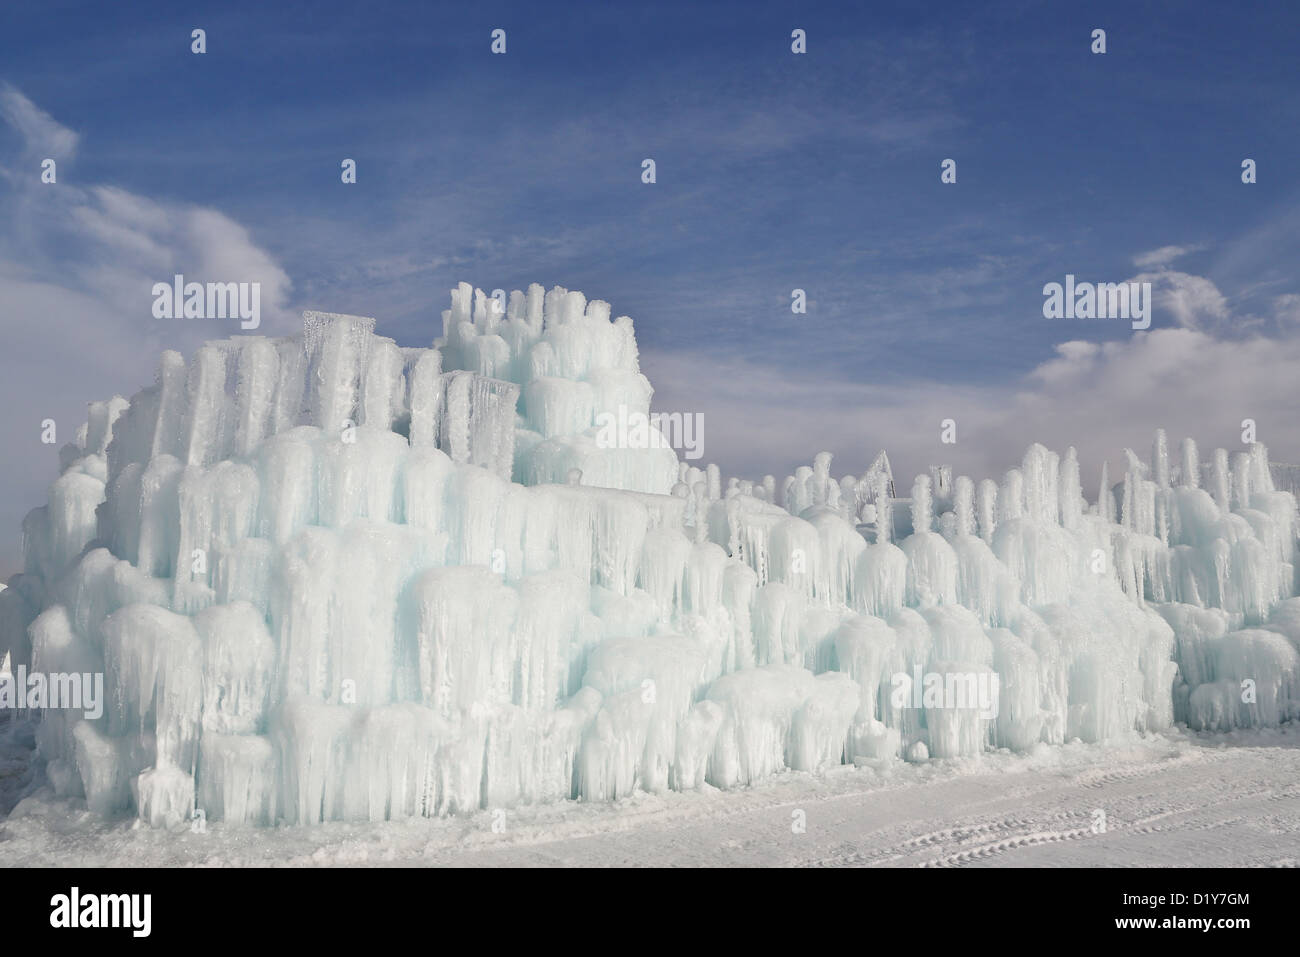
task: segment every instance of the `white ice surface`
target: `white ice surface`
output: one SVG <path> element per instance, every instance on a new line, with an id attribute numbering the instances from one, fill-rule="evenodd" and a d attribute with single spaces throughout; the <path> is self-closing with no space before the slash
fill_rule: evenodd
<path id="1" fill-rule="evenodd" d="M 101 815 L 130 815 L 164 829 L 199 811 L 212 822 L 313 824 L 451 815 L 575 799 L 596 802 L 677 791 L 745 787 L 791 770 L 826 774 L 859 762 L 927 764 L 1163 732 L 1177 725 L 1222 732 L 1280 726 L 1300 716 L 1300 605 L 1296 605 L 1296 498 L 1276 489 L 1264 446 L 1202 457 L 1190 439 L 1174 454 L 1157 431 L 1149 463 L 1128 449 L 1126 471 L 1089 502 L 1076 455 L 1035 445 L 998 481 L 956 475 L 937 465 L 897 501 L 887 456 L 861 476 L 834 477 L 827 452 L 783 480 L 729 478 L 681 460 L 671 448 L 607 441 L 598 420 L 649 410 L 653 391 L 640 370 L 631 320 L 564 288 L 513 293 L 506 309 L 462 283 L 431 348 L 400 348 L 362 317 L 309 314 L 301 338 L 240 337 L 206 344 L 190 360 L 164 353 L 155 386 L 93 405 L 78 442 L 65 448 L 47 502 L 24 520 L 25 568 L 0 595 L 0 649 L 17 669 L 106 674 L 104 717 L 51 709 L 33 735 L 43 783 Z M 995 682 L 995 701 L 893 700 L 898 675 Z"/>

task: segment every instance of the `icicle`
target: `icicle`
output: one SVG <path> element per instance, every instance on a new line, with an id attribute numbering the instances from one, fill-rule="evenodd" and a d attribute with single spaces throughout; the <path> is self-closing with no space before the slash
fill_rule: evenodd
<path id="1" fill-rule="evenodd" d="M 1107 524 L 1115 524 L 1115 500 L 1109 477 L 1109 465 L 1108 461 L 1103 461 L 1101 469 L 1100 484 L 1098 500 L 1098 512 L 1103 521 Z"/>
<path id="2" fill-rule="evenodd" d="M 975 533 L 974 498 L 974 486 L 972 480 L 967 476 L 962 475 L 956 479 L 954 497 L 954 512 L 956 520 L 956 533 L 964 537 Z"/>
<path id="3" fill-rule="evenodd" d="M 914 533 L 931 532 L 933 525 L 931 486 L 931 480 L 929 476 L 921 475 L 916 478 L 913 486 L 911 510 L 913 529 Z"/>
<path id="4" fill-rule="evenodd" d="M 1160 489 L 1166 489 L 1170 486 L 1169 471 L 1169 460 L 1166 433 L 1164 429 L 1157 429 L 1153 443 L 1152 461 L 1153 465 L 1153 478 Z"/>
<path id="5" fill-rule="evenodd" d="M 996 483 L 991 479 L 982 479 L 978 486 L 978 493 L 977 506 L 979 530 L 980 535 L 986 544 L 991 544 L 997 521 L 997 504 L 998 488 Z"/>
<path id="6" fill-rule="evenodd" d="M 1193 439 L 1189 437 L 1182 441 L 1182 479 L 1181 483 L 1183 487 L 1195 489 L 1200 487 L 1200 469 L 1197 445 Z"/>
<path id="7" fill-rule="evenodd" d="M 1214 499 L 1221 513 L 1227 514 L 1231 506 L 1230 494 L 1231 480 L 1231 475 L 1228 464 L 1228 454 L 1226 450 L 1220 448 L 1215 450 L 1211 486 Z"/>

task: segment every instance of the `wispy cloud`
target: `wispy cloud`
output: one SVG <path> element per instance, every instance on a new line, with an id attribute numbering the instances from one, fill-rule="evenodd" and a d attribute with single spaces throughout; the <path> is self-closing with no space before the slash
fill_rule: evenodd
<path id="1" fill-rule="evenodd" d="M 10 84 L 0 84 L 0 118 L 19 135 L 22 145 L 22 158 L 45 157 L 61 160 L 70 158 L 75 154 L 79 139 L 78 134 L 59 123 Z M 19 176 L 17 169 L 5 169 L 6 176 Z"/>
<path id="2" fill-rule="evenodd" d="M 707 425 L 704 459 L 719 462 L 727 472 L 753 477 L 785 474 L 823 450 L 836 454 L 835 475 L 860 472 L 881 447 L 888 450 L 902 483 L 931 464 L 945 463 L 976 477 L 997 477 L 1018 464 L 1028 444 L 1037 441 L 1060 451 L 1073 444 L 1094 475 L 1104 459 L 1117 468 L 1122 448 L 1146 448 L 1156 427 L 1166 428 L 1172 437 L 1190 436 L 1207 446 L 1240 447 L 1241 421 L 1252 418 L 1277 459 L 1294 461 L 1300 446 L 1300 435 L 1294 423 L 1293 371 L 1300 366 L 1300 341 L 1259 337 L 1225 341 L 1198 330 L 1165 328 L 1124 341 L 1103 343 L 1073 341 L 1061 344 L 1052 358 L 1012 381 L 975 385 L 921 379 L 888 387 L 744 361 L 659 353 L 643 354 L 643 370 L 656 386 L 654 406 L 663 411 L 703 412 Z M 957 444 L 941 444 L 941 423 L 948 418 L 957 422 Z"/>
<path id="3" fill-rule="evenodd" d="M 1201 244 L 1194 245 L 1168 245 L 1138 255 L 1133 258 L 1133 265 L 1143 269 L 1161 268 L 1169 266 L 1174 260 L 1193 253 L 1202 251 L 1208 247 Z"/>
<path id="4" fill-rule="evenodd" d="M 38 167 L 16 171 L 13 163 L 0 194 L 0 217 L 7 225 L 0 237 L 0 291 L 5 331 L 5 374 L 0 379 L 0 444 L 10 452 L 0 460 L 0 527 L 16 530 L 26 510 L 44 500 L 44 486 L 55 477 L 56 449 L 39 443 L 41 421 L 55 419 L 60 444 L 71 440 L 85 419 L 87 402 L 134 391 L 152 381 L 160 352 L 167 347 L 189 352 L 204 340 L 240 333 L 239 324 L 207 320 L 158 320 L 152 317 L 152 285 L 180 273 L 196 281 L 241 281 L 262 283 L 263 332 L 293 331 L 286 309 L 290 286 L 289 276 L 244 227 L 218 211 L 193 204 L 153 199 L 110 185 L 74 185 L 61 175 L 55 184 L 41 183 Z M 71 156 L 78 138 L 11 86 L 0 93 L 0 117 L 17 136 L 17 162 L 51 152 Z M 16 554 L 0 548 L 0 575 L 13 570 Z"/>
<path id="5" fill-rule="evenodd" d="M 1214 282 L 1204 277 L 1171 270 L 1162 270 L 1155 272 L 1142 272 L 1131 278 L 1129 282 L 1150 282 L 1157 309 L 1163 310 L 1179 326 L 1191 329 L 1224 329 L 1233 319 L 1226 299 Z M 1254 320 L 1247 317 L 1234 317 L 1253 324 Z"/>

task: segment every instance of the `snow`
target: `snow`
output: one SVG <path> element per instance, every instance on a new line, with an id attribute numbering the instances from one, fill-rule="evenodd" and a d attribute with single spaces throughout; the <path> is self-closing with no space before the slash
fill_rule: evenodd
<path id="1" fill-rule="evenodd" d="M 1293 726 L 1218 734 L 1178 732 L 1109 743 L 1040 747 L 1029 753 L 989 752 L 978 760 L 861 763 L 813 773 L 787 772 L 754 789 L 640 792 L 618 803 L 554 802 L 481 810 L 443 820 L 393 815 L 303 827 L 252 828 L 222 821 L 186 824 L 160 834 L 123 817 L 104 819 L 86 814 L 81 798 L 57 796 L 46 786 L 23 798 L 1 824 L 6 865 L 19 867 L 75 862 L 78 866 L 527 867 L 628 866 L 1000 867 L 1004 866 L 1293 867 L 1300 863 L 1293 836 L 1300 827 L 1300 745 Z M 30 724 L 0 727 L 0 781 L 22 780 Z M 796 833 L 791 826 L 795 811 L 802 812 L 807 826 Z M 1095 828 L 1095 810 L 1105 810 L 1105 831 Z"/>
<path id="2" fill-rule="evenodd" d="M 564 288 L 511 293 L 506 307 L 462 283 L 430 348 L 400 348 L 363 317 L 308 313 L 300 338 L 237 337 L 203 346 L 190 361 L 165 352 L 156 383 L 133 396 L 93 404 L 78 443 L 65 450 L 47 502 L 24 520 L 25 570 L 0 591 L 0 650 L 15 667 L 106 674 L 107 703 L 102 718 L 49 709 L 32 734 L 40 771 L 28 783 L 108 817 L 127 814 L 163 830 L 197 817 L 234 827 L 438 817 L 578 800 L 590 804 L 751 786 L 771 779 L 989 760 L 1002 749 L 1022 755 L 1191 730 L 1223 734 L 1280 727 L 1300 716 L 1300 599 L 1296 596 L 1296 503 L 1262 445 L 1214 452 L 1203 472 L 1197 444 L 1156 432 L 1149 463 L 1130 449 L 1118 483 L 1103 468 L 1097 502 L 1087 500 L 1077 454 L 1034 445 L 998 482 L 934 466 L 899 500 L 883 453 L 863 475 L 834 477 L 825 451 L 784 479 L 729 477 L 683 460 L 663 443 L 608 443 L 600 418 L 649 412 L 654 390 L 640 370 L 632 321 Z M 900 679 L 991 690 L 987 702 L 897 695 Z"/>

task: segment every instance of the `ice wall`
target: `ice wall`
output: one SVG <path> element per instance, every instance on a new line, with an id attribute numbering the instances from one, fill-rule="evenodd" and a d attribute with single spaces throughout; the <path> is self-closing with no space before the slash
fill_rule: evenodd
<path id="1" fill-rule="evenodd" d="M 1119 483 L 1103 472 L 1097 504 L 1085 500 L 1077 456 L 1036 445 L 998 482 L 930 470 L 899 500 L 883 453 L 863 476 L 832 477 L 829 452 L 782 481 L 730 479 L 680 461 L 670 448 L 602 439 L 598 418 L 647 412 L 653 390 L 639 370 L 632 322 L 578 292 L 537 287 L 496 300 L 461 284 L 431 348 L 400 348 L 363 317 L 308 313 L 300 338 L 238 337 L 205 345 L 190 360 L 164 353 L 155 384 L 130 398 L 94 403 L 77 443 L 66 448 L 47 503 L 24 521 L 26 568 L 0 592 L 0 656 L 38 671 L 104 673 L 109 702 L 101 719 L 50 709 L 37 736 L 50 784 L 101 814 L 132 812 L 154 826 L 174 825 L 201 809 L 209 820 L 257 824 L 451 814 L 552 799 L 614 800 L 638 791 L 744 786 L 785 769 L 812 771 L 843 763 L 977 756 L 983 749 L 1104 740 L 1181 723 L 1207 730 L 1282 723 L 1300 714 L 1300 601 L 1295 596 L 1296 499 L 1275 487 L 1266 449 L 1214 453 L 1204 467 L 1190 439 L 1173 455 L 1158 432 L 1149 464 L 1131 450 Z"/>

